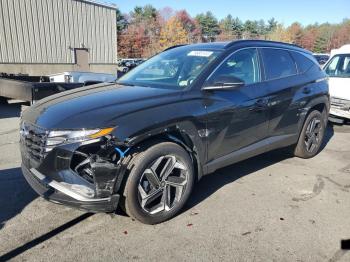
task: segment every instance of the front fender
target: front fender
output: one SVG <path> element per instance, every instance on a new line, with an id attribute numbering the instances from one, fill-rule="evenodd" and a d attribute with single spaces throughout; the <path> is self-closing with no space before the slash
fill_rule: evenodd
<path id="1" fill-rule="evenodd" d="M 124 146 L 131 147 L 160 135 L 167 135 L 178 134 L 176 137 L 182 141 L 194 154 L 196 158 L 198 166 L 202 166 L 206 161 L 206 146 L 207 142 L 205 138 L 200 137 L 198 131 L 206 128 L 206 122 L 205 118 L 206 114 L 206 110 L 200 98 L 194 99 L 183 100 L 177 103 L 158 106 L 157 107 L 149 108 L 126 115 L 117 119 L 117 126 L 112 135 L 116 138 L 116 143 Z M 199 177 L 200 177 L 204 170 L 200 170 Z"/>

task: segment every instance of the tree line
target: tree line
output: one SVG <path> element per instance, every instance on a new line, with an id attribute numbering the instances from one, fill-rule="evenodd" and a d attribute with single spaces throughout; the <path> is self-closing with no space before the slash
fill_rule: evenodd
<path id="1" fill-rule="evenodd" d="M 221 41 L 230 41 L 240 39 L 259 39 L 281 41 L 296 44 L 313 52 L 320 53 L 326 53 L 345 44 L 350 43 L 350 19 L 344 19 L 342 23 L 334 24 L 326 23 L 303 26 L 299 23 L 295 22 L 289 26 L 285 26 L 272 18 L 268 20 L 249 20 L 243 21 L 236 17 L 229 15 L 219 21 L 211 12 L 201 13 L 192 18 L 185 10 L 176 11 L 168 7 L 158 10 L 151 5 L 144 6 L 136 6 L 133 11 L 128 14 L 123 14 L 117 9 L 118 51 L 118 57 L 123 58 L 147 58 L 171 46 L 191 43 Z"/>

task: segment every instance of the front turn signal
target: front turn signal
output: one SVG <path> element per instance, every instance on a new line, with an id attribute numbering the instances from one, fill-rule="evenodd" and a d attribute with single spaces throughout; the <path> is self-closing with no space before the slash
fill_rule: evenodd
<path id="1" fill-rule="evenodd" d="M 115 129 L 113 128 L 104 128 L 106 129 L 102 129 L 100 130 L 96 133 L 89 135 L 90 138 L 94 139 L 108 135 Z"/>

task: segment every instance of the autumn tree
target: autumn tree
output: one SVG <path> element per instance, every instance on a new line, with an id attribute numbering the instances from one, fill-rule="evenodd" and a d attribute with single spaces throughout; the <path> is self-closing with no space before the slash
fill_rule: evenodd
<path id="1" fill-rule="evenodd" d="M 328 49 L 333 49 L 338 48 L 343 45 L 345 44 L 349 44 L 350 42 L 350 21 L 349 19 L 345 19 L 342 23 L 338 25 L 334 28 L 334 32 L 331 33 L 331 41 L 330 48 Z"/>
<path id="2" fill-rule="evenodd" d="M 146 35 L 144 26 L 140 26 L 139 24 L 130 24 L 125 31 L 123 31 L 120 35 L 119 33 L 118 44 L 118 56 L 124 58 L 138 58 L 143 57 L 143 47 L 149 45 L 149 39 Z"/>
<path id="3" fill-rule="evenodd" d="M 313 25 L 309 25 L 304 29 L 303 36 L 301 40 L 301 46 L 304 48 L 312 51 L 314 48 L 315 42 L 317 38 L 318 33 L 317 31 L 317 27 L 316 27 Z"/>
<path id="4" fill-rule="evenodd" d="M 136 6 L 130 14 L 129 28 L 120 36 L 122 41 L 129 45 L 126 49 L 130 51 L 131 47 L 129 46 L 140 46 L 139 52 L 131 51 L 133 52 L 124 52 L 120 51 L 119 53 L 124 55 L 128 53 L 130 55 L 126 57 L 134 57 L 136 53 L 141 55 L 138 57 L 148 57 L 158 53 L 160 49 L 159 44 L 159 39 L 160 35 L 161 27 L 159 12 L 151 5 L 146 5 L 142 7 Z M 130 39 L 124 41 L 125 36 Z M 137 43 L 133 43 L 134 40 Z"/>
<path id="5" fill-rule="evenodd" d="M 182 27 L 186 30 L 188 37 L 188 42 L 191 43 L 195 43 L 200 41 L 201 39 L 201 31 L 198 22 L 189 15 L 186 10 L 181 10 L 177 12 L 176 13 L 175 15 L 179 21 L 182 25 Z"/>
<path id="6" fill-rule="evenodd" d="M 210 12 L 202 13 L 193 18 L 185 10 L 175 11 L 168 7 L 158 10 L 151 5 L 137 6 L 128 14 L 122 14 L 118 9 L 117 12 L 118 53 L 119 57 L 149 57 L 159 52 L 168 46 L 185 43 L 208 42 L 219 40 L 229 41 L 237 39 L 266 39 L 291 43 L 299 45 L 306 49 L 315 52 L 330 52 L 331 49 L 338 48 L 342 45 L 350 43 L 350 20 L 345 18 L 343 22 L 336 24 L 323 23 L 323 24 L 302 25 L 296 22 L 288 26 L 285 26 L 272 18 L 267 21 L 263 20 L 251 20 L 241 21 L 238 17 L 234 18 L 229 14 L 218 22 L 217 18 Z"/>
<path id="7" fill-rule="evenodd" d="M 294 22 L 296 23 L 291 24 L 287 29 L 288 32 L 291 38 L 291 43 L 298 45 L 302 45 L 303 29 L 300 23 Z"/>
<path id="8" fill-rule="evenodd" d="M 290 43 L 292 42 L 292 38 L 291 33 L 287 30 L 286 29 L 282 24 L 278 24 L 273 31 L 268 34 L 267 39 L 270 40 L 284 42 Z"/>
<path id="9" fill-rule="evenodd" d="M 163 49 L 176 45 L 184 44 L 188 42 L 188 37 L 187 33 L 185 29 L 179 20 L 176 16 L 172 16 L 167 22 L 162 30 L 160 34 L 160 41 L 159 39 L 160 47 Z"/>

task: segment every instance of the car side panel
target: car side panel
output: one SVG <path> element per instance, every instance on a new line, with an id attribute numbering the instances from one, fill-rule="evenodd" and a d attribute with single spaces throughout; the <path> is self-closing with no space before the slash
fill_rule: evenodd
<path id="1" fill-rule="evenodd" d="M 279 79 L 267 81 L 270 92 L 269 109 L 270 107 L 269 136 L 277 136 L 289 134 L 299 134 L 300 131 L 299 126 L 300 121 L 302 118 L 303 114 L 309 110 L 308 105 L 319 96 L 326 95 L 328 94 L 328 87 L 325 74 L 323 72 L 316 64 L 306 72 Z"/>
<path id="2" fill-rule="evenodd" d="M 294 134 L 298 132 L 297 128 L 300 116 L 300 109 L 312 98 L 312 94 L 305 94 L 306 90 L 312 89 L 312 84 L 304 82 L 307 80 L 301 74 L 267 82 L 270 90 L 271 90 L 269 104 L 269 113 L 270 117 L 269 126 L 269 136 L 275 136 L 287 134 Z"/>
<path id="3" fill-rule="evenodd" d="M 199 136 L 199 131 L 206 129 L 206 112 L 201 94 L 199 91 L 192 91 L 190 92 L 184 92 L 182 98 L 178 102 L 170 104 L 164 104 L 157 106 L 146 108 L 140 111 L 136 111 L 118 118 L 118 125 L 113 134 L 117 139 L 117 143 L 129 147 L 133 147 L 147 140 L 160 135 L 168 135 L 174 133 L 180 134 L 185 139 L 189 140 L 190 145 L 188 145 L 195 155 L 200 169 L 206 161 L 206 138 Z M 199 170 L 199 176 L 204 173 L 203 170 Z M 131 120 L 133 124 L 129 124 Z"/>
<path id="4" fill-rule="evenodd" d="M 244 147 L 257 142 L 265 138 L 267 134 L 268 122 L 268 109 L 264 106 L 260 107 L 256 105 L 259 100 L 266 100 L 266 90 L 265 83 L 258 83 L 234 90 L 216 91 L 208 92 L 205 101 L 208 113 L 207 118 L 208 142 L 208 162 L 229 154 Z"/>

